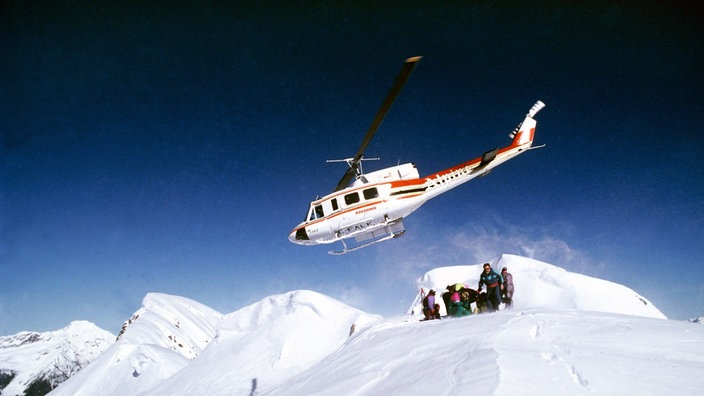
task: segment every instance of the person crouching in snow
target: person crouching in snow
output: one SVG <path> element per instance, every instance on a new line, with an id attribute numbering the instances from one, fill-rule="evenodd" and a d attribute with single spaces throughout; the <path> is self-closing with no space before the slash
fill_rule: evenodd
<path id="1" fill-rule="evenodd" d="M 435 291 L 431 289 L 428 294 L 423 300 L 423 311 L 425 318 L 425 320 L 440 319 L 439 307 L 440 308 L 439 304 L 435 303 Z"/>
<path id="2" fill-rule="evenodd" d="M 447 305 L 448 315 L 457 317 L 466 316 L 471 314 L 471 310 L 465 307 L 461 300 L 460 290 L 462 290 L 457 288 L 463 285 L 458 284 L 456 285 L 452 285 L 447 287 L 450 294 L 450 303 L 451 304 Z"/>
<path id="3" fill-rule="evenodd" d="M 477 292 L 481 293 L 483 283 L 487 286 L 487 304 L 488 312 L 493 312 L 498 310 L 501 299 L 501 289 L 503 289 L 503 278 L 492 269 L 490 263 L 484 263 L 483 270 L 479 280 Z"/>

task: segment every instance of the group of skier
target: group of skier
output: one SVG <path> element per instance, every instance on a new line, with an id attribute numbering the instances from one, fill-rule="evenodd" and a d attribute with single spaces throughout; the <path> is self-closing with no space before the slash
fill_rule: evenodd
<path id="1" fill-rule="evenodd" d="M 473 313 L 471 306 L 472 302 L 476 304 L 475 313 L 498 311 L 499 305 L 503 302 L 506 308 L 511 307 L 514 289 L 512 276 L 504 266 L 500 274 L 495 272 L 489 263 L 484 263 L 476 291 L 465 284 L 460 283 L 446 286 L 447 291 L 442 294 L 442 298 L 445 305 L 448 316 L 466 316 Z M 440 306 L 435 299 L 436 291 L 431 289 L 423 299 L 423 306 L 424 320 L 440 319 Z M 483 285 L 487 288 L 486 292 L 482 292 Z"/>

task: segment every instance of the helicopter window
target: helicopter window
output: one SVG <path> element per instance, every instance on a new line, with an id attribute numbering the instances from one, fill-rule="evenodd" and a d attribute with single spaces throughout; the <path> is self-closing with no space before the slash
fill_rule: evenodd
<path id="1" fill-rule="evenodd" d="M 333 211 L 335 211 L 339 209 L 337 201 L 337 198 L 335 198 L 331 200 L 331 204 L 332 204 Z"/>
<path id="2" fill-rule="evenodd" d="M 359 194 L 356 192 L 345 195 L 345 197 L 344 197 L 346 205 L 351 205 L 356 203 L 360 201 Z"/>
<path id="3" fill-rule="evenodd" d="M 379 196 L 377 188 L 371 188 L 363 191 L 364 198 L 367 200 L 376 198 Z"/>
<path id="4" fill-rule="evenodd" d="M 308 217 L 308 221 L 312 221 L 313 220 L 324 217 L 324 213 L 323 210 L 322 205 L 318 205 L 311 209 Z"/>

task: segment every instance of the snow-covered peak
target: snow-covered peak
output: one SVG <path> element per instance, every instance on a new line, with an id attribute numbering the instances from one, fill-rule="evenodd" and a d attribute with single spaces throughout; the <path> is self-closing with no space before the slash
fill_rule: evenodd
<path id="1" fill-rule="evenodd" d="M 644 297 L 624 285 L 571 272 L 557 266 L 536 260 L 518 256 L 505 254 L 489 262 L 494 270 L 499 274 L 503 267 L 507 267 L 508 272 L 512 274 L 515 288 L 513 301 L 514 309 L 562 310 L 569 309 L 614 313 L 666 319 L 665 315 Z M 474 265 L 442 267 L 431 270 L 417 280 L 418 285 L 426 292 L 433 288 L 440 295 L 447 285 L 462 283 L 476 290 L 483 263 Z M 409 311 L 419 313 L 420 291 Z"/>
<path id="2" fill-rule="evenodd" d="M 190 395 L 194 394 L 227 395 L 236 394 L 281 395 L 458 393 L 471 389 L 480 394 L 552 394 L 557 389 L 566 394 L 629 394 L 666 393 L 676 385 L 686 394 L 696 393 L 704 384 L 697 374 L 704 368 L 704 328 L 684 322 L 668 321 L 650 302 L 625 286 L 565 271 L 559 267 L 521 257 L 504 255 L 490 262 L 497 269 L 506 266 L 513 275 L 516 289 L 514 310 L 424 322 L 405 316 L 384 320 L 379 316 L 367 314 L 325 295 L 305 290 L 274 295 L 225 316 L 187 298 L 158 294 L 148 294 L 141 309 L 136 312 L 118 341 L 92 364 L 56 389 L 51 395 Z M 434 269 L 419 279 L 419 286 L 441 290 L 447 285 L 461 282 L 476 287 L 482 264 Z M 674 379 L 682 376 L 694 379 L 683 384 Z M 174 337 L 184 347 L 173 347 Z"/>
<path id="3" fill-rule="evenodd" d="M 144 297 L 142 307 L 125 323 L 116 343 L 102 354 L 100 358 L 75 378 L 70 379 L 51 394 L 82 395 L 136 394 L 153 387 L 188 365 L 189 361 L 197 358 L 203 350 L 215 336 L 217 326 L 223 315 L 209 307 L 188 298 L 159 293 L 149 293 Z M 106 374 L 114 379 L 108 382 L 102 379 Z"/>
<path id="4" fill-rule="evenodd" d="M 74 321 L 64 328 L 59 330 L 41 333 L 24 331 L 13 335 L 0 337 L 0 373 L 4 374 L 5 378 L 12 378 L 4 389 L 0 389 L 0 393 L 12 395 L 21 394 L 35 381 L 44 381 L 51 386 L 56 386 L 86 366 L 114 342 L 115 336 L 90 322 L 84 321 Z"/>
<path id="5" fill-rule="evenodd" d="M 194 387 L 168 379 L 175 375 L 206 379 L 212 383 L 233 381 L 212 366 L 223 367 L 238 374 L 238 378 L 255 378 L 274 382 L 283 380 L 317 362 L 342 345 L 354 329 L 362 329 L 383 318 L 350 307 L 339 301 L 312 291 L 301 290 L 269 297 L 225 316 L 204 305 L 183 297 L 150 292 L 144 299 L 143 305 L 125 325 L 118 341 L 93 364 L 80 374 L 65 383 L 51 394 L 64 395 L 183 394 L 201 394 L 202 384 L 198 381 L 193 381 Z M 247 380 L 230 385 L 229 389 L 241 389 L 248 392 L 252 385 Z M 111 377 L 113 381 L 104 381 L 106 375 Z"/>
<path id="6" fill-rule="evenodd" d="M 350 326 L 357 321 L 357 326 L 367 325 L 369 320 L 374 321 L 382 319 L 375 315 L 368 315 L 333 298 L 310 290 L 299 290 L 282 294 L 269 296 L 258 302 L 243 308 L 226 316 L 224 323 L 232 324 L 234 330 L 248 331 L 265 326 L 271 326 L 280 323 L 281 318 L 293 317 L 302 322 L 322 324 L 332 322 L 337 326 L 343 318 Z"/>
<path id="7" fill-rule="evenodd" d="M 142 344 L 147 343 L 160 346 L 177 352 L 188 359 L 194 359 L 215 335 L 215 327 L 222 318 L 222 314 L 207 306 L 187 298 L 159 293 L 149 293 L 144 297 L 142 306 L 123 326 L 119 339 L 124 339 L 126 343 Z"/>
<path id="8" fill-rule="evenodd" d="M 200 357 L 185 369 L 150 392 L 154 394 L 185 395 L 202 393 L 202 384 L 207 383 L 218 389 L 227 389 L 227 394 L 255 394 L 258 387 L 271 387 L 306 369 L 340 348 L 353 333 L 366 329 L 382 320 L 381 316 L 367 314 L 330 297 L 309 290 L 300 290 L 272 296 L 225 316 L 219 326 L 216 338 Z M 182 381 L 186 377 L 200 379 L 189 383 Z M 235 377 L 225 375 L 225 372 L 237 373 Z M 215 366 L 223 369 L 213 370 Z"/>

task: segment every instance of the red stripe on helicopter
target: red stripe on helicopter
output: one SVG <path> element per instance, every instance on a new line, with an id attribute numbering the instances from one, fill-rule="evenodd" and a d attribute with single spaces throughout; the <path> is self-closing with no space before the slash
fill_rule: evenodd
<path id="1" fill-rule="evenodd" d="M 351 207 L 341 210 L 332 213 L 323 217 L 310 221 L 306 222 L 299 227 L 297 227 L 294 231 L 298 229 L 306 227 L 338 216 L 344 214 L 356 211 L 355 214 L 361 214 L 361 213 L 377 209 L 376 207 L 370 208 L 368 207 L 377 205 L 384 202 L 383 200 L 377 200 L 375 201 L 366 203 L 362 205 Z M 359 210 L 363 208 L 367 208 L 368 209 Z"/>

